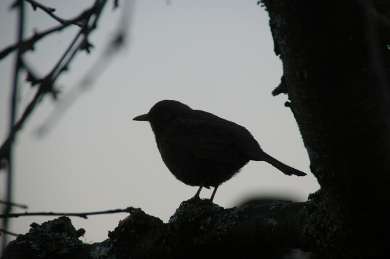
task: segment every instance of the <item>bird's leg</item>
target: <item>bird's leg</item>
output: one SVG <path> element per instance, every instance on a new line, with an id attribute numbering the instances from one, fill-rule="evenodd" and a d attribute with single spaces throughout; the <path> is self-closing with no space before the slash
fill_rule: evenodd
<path id="1" fill-rule="evenodd" d="M 219 185 L 215 186 L 211 196 L 210 199 L 211 203 L 213 201 L 214 197 L 219 186 L 217 186 Z"/>
<path id="2" fill-rule="evenodd" d="M 200 193 L 203 187 L 204 186 L 199 186 L 199 188 L 193 198 L 200 199 Z"/>

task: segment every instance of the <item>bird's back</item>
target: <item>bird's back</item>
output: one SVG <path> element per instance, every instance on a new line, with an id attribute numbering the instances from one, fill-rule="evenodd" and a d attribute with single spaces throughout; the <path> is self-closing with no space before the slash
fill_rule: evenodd
<path id="1" fill-rule="evenodd" d="M 171 122 L 164 132 L 160 134 L 156 134 L 157 143 L 162 157 L 165 163 L 173 174 L 180 180 L 190 185 L 216 186 L 232 177 L 243 166 L 250 160 L 258 160 L 262 153 L 260 146 L 247 129 L 237 124 L 219 117 L 210 113 L 198 110 L 193 110 L 192 112 Z"/>
<path id="2" fill-rule="evenodd" d="M 263 152 L 259 144 L 249 131 L 244 127 L 231 121 L 221 118 L 213 114 L 204 111 L 198 110 L 194 110 L 194 112 L 199 119 L 200 120 L 209 121 L 209 122 L 216 125 L 212 127 L 218 128 L 221 132 L 222 131 L 229 137 L 231 142 L 233 142 L 235 147 L 244 155 L 250 160 L 261 160 Z"/>

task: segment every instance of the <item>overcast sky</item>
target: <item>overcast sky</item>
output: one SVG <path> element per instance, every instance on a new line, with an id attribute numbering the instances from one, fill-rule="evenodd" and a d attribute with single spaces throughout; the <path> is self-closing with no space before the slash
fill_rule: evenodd
<path id="1" fill-rule="evenodd" d="M 272 97 L 271 90 L 278 85 L 282 72 L 281 62 L 274 54 L 267 14 L 254 0 L 170 0 L 138 0 L 135 4 L 130 30 L 131 34 L 129 45 L 98 79 L 91 89 L 81 96 L 49 133 L 38 139 L 34 131 L 46 121 L 55 104 L 50 98 L 45 99 L 18 136 L 16 150 L 15 202 L 29 204 L 29 211 L 56 211 L 77 212 L 121 208 L 129 206 L 141 207 L 144 211 L 167 221 L 181 202 L 193 196 L 197 188 L 184 185 L 173 177 L 161 160 L 149 124 L 131 121 L 134 116 L 147 112 L 154 103 L 163 99 L 177 99 L 195 108 L 206 110 L 247 127 L 267 152 L 297 169 L 309 172 L 309 163 L 302 140 L 291 111 L 283 106 L 286 96 Z M 225 207 L 233 206 L 246 197 L 254 195 L 280 195 L 304 201 L 308 194 L 318 189 L 317 180 L 310 174 L 302 178 L 285 176 L 264 162 L 251 162 L 232 179 L 221 186 L 216 195 L 214 202 Z M 91 55 L 80 54 L 72 64 L 68 73 L 59 80 L 64 95 L 76 85 L 99 55 L 116 28 L 120 12 L 108 7 L 100 22 L 98 31 L 91 36 L 95 47 Z M 42 74 L 52 67 L 76 32 L 75 28 L 37 44 L 36 51 L 28 54 L 28 61 Z M 126 214 L 91 217 L 87 220 L 72 218 L 74 226 L 86 228 L 85 242 L 102 241 Z M 14 56 L 10 56 L 0 62 L 0 139 L 4 139 L 7 131 L 9 91 Z M 0 50 L 15 41 L 16 12 L 8 10 L 11 0 L 1 0 L 0 5 Z M 63 0 L 41 2 L 54 6 L 61 17 L 73 17 L 92 1 Z M 40 11 L 33 12 L 27 5 L 28 35 L 35 29 L 43 29 L 57 24 Z M 47 218 L 19 218 L 12 221 L 11 231 L 24 234 L 32 221 L 40 223 L 48 219 Z M 24 86 L 20 101 L 22 108 L 34 94 L 34 89 Z M 204 190 L 201 196 L 209 197 L 212 192 Z M 0 178 L 2 184 L 5 178 L 3 173 Z M 4 185 L 0 189 L 3 196 Z"/>

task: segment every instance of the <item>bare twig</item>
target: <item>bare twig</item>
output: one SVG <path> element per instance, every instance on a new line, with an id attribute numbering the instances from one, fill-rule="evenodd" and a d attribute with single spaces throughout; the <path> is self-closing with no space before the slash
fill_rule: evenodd
<path id="1" fill-rule="evenodd" d="M 17 236 L 16 237 L 20 235 L 21 234 L 19 234 L 12 232 L 9 231 L 5 229 L 1 228 L 0 229 L 0 237 L 2 233 L 13 236 Z"/>
<path id="2" fill-rule="evenodd" d="M 119 0 L 114 0 L 113 3 L 113 9 L 115 9 L 119 7 Z"/>
<path id="3" fill-rule="evenodd" d="M 26 205 L 13 202 L 9 202 L 1 200 L 0 199 L 0 204 L 10 205 L 9 206 L 20 208 L 23 209 L 28 209 L 28 206 Z"/>
<path id="4" fill-rule="evenodd" d="M 37 136 L 42 136 L 55 126 L 55 125 L 78 98 L 83 93 L 90 89 L 99 76 L 108 68 L 116 54 L 118 54 L 126 45 L 127 39 L 130 32 L 129 28 L 131 28 L 131 20 L 133 16 L 135 4 L 135 0 L 129 0 L 124 2 L 124 6 L 117 30 L 112 38 L 108 43 L 102 54 L 96 62 L 83 77 L 78 85 L 74 87 L 56 103 L 56 107 L 45 122 L 36 130 Z"/>
<path id="5" fill-rule="evenodd" d="M 4 58 L 14 51 L 18 49 L 21 49 L 24 53 L 24 51 L 33 50 L 34 48 L 35 43 L 42 39 L 43 38 L 55 32 L 58 32 L 64 29 L 70 25 L 72 23 L 70 23 L 66 25 L 59 25 L 54 27 L 38 33 L 36 32 L 31 36 L 20 43 L 17 43 L 9 46 L 0 51 L 0 60 Z"/>
<path id="6" fill-rule="evenodd" d="M 83 33 L 83 29 L 80 29 L 79 31 L 73 39 L 63 54 L 48 74 L 45 78 L 50 81 L 55 81 L 61 73 L 62 72 L 68 69 L 68 65 L 72 59 L 75 53 L 79 50 L 79 46 L 75 47 L 79 41 L 79 40 Z M 46 86 L 50 86 L 50 83 L 49 85 Z"/>
<path id="7" fill-rule="evenodd" d="M 115 209 L 99 211 L 86 212 L 78 213 L 56 212 L 32 212 L 16 213 L 4 214 L 0 214 L 0 218 L 13 218 L 27 216 L 61 216 L 80 217 L 86 219 L 89 217 L 87 216 L 98 215 L 110 214 L 121 213 L 132 213 L 137 208 L 129 207 L 128 208 L 122 209 Z"/>
<path id="8" fill-rule="evenodd" d="M 70 22 L 69 20 L 64 19 L 60 17 L 55 14 L 56 9 L 42 4 L 34 0 L 25 0 L 32 6 L 33 10 L 35 10 L 40 9 L 46 13 L 55 20 L 62 24 L 66 24 Z M 71 24 L 73 24 L 81 27 L 82 25 L 76 22 L 76 23 L 71 22 Z"/>
<path id="9" fill-rule="evenodd" d="M 13 130 L 16 120 L 18 109 L 18 99 L 19 81 L 20 73 L 23 67 L 22 62 L 22 53 L 21 49 L 18 49 L 15 62 L 13 75 L 12 90 L 10 102 L 9 134 L 8 149 L 5 155 L 7 159 L 7 176 L 6 184 L 5 203 L 4 214 L 8 214 L 12 212 L 13 194 L 13 179 L 14 175 L 13 160 L 13 144 L 15 140 L 16 136 Z M 23 0 L 18 0 L 17 4 L 18 8 L 18 26 L 17 41 L 19 44 L 23 41 L 25 21 L 25 4 Z M 3 227 L 7 232 L 8 228 L 9 222 L 8 218 L 3 218 Z M 6 235 L 2 239 L 2 248 L 4 249 L 8 241 Z"/>
<path id="10" fill-rule="evenodd" d="M 89 51 L 91 45 L 88 40 L 89 34 L 97 28 L 97 24 L 103 10 L 108 0 L 95 0 L 92 6 L 75 18 L 71 20 L 63 20 L 60 25 L 47 30 L 41 33 L 36 33 L 30 38 L 23 40 L 24 9 L 26 1 L 36 4 L 36 6 L 49 12 L 55 12 L 47 6 L 39 5 L 35 1 L 23 0 L 18 0 L 14 6 L 19 8 L 19 27 L 17 43 L 7 48 L 0 52 L 0 59 L 3 58 L 13 51 L 17 51 L 14 74 L 11 102 L 9 132 L 7 137 L 0 148 L 0 167 L 5 163 L 8 171 L 7 178 L 6 204 L 2 218 L 3 224 L 3 228 L 8 232 L 8 225 L 10 217 L 15 217 L 18 215 L 12 213 L 12 199 L 13 161 L 12 156 L 13 144 L 17 134 L 31 115 L 40 101 L 46 94 L 51 93 L 54 97 L 58 91 L 54 87 L 55 82 L 68 68 L 77 53 L 83 50 Z M 79 31 L 61 57 L 47 75 L 40 79 L 22 59 L 22 55 L 28 50 L 33 49 L 35 43 L 46 36 L 58 31 L 62 30 L 71 24 L 75 24 L 81 27 Z M 22 68 L 27 72 L 28 79 L 33 85 L 37 85 L 37 89 L 34 96 L 21 114 L 19 120 L 17 117 L 17 105 L 19 77 Z M 63 215 L 86 217 L 89 215 L 104 214 L 105 212 L 94 212 L 85 214 L 65 214 Z M 6 235 L 2 239 L 2 246 L 5 248 L 7 241 Z M 60 214 L 50 213 L 46 215 L 58 215 Z M 115 212 L 107 212 L 108 213 L 115 213 L 121 211 L 115 210 Z"/>
<path id="11" fill-rule="evenodd" d="M 59 32 L 63 30 L 71 25 L 76 25 L 81 27 L 89 17 L 93 14 L 96 7 L 93 6 L 80 14 L 74 18 L 69 20 L 64 20 L 61 24 L 48 29 L 41 32 L 35 32 L 33 35 L 21 42 L 16 43 L 7 47 L 0 51 L 0 60 L 4 58 L 14 51 L 20 48 L 24 52 L 29 50 L 33 50 L 36 43 L 47 36 L 53 34 L 51 33 Z"/>
<path id="12" fill-rule="evenodd" d="M 82 50 L 89 51 L 91 45 L 88 41 L 89 34 L 97 28 L 97 23 L 108 0 L 95 0 L 93 5 L 77 17 L 71 20 L 63 21 L 60 25 L 47 30 L 41 33 L 37 33 L 28 39 L 23 40 L 24 6 L 26 0 L 17 0 L 15 7 L 19 7 L 19 30 L 17 43 L 0 52 L 0 59 L 6 56 L 13 51 L 17 51 L 12 93 L 9 131 L 8 136 L 0 147 L 0 166 L 4 160 L 7 165 L 8 174 L 7 179 L 6 204 L 4 212 L 2 216 L 4 229 L 8 231 L 8 223 L 10 218 L 20 216 L 11 212 L 12 208 L 12 189 L 13 163 L 12 154 L 13 144 L 17 134 L 31 115 L 40 101 L 46 94 L 51 93 L 54 97 L 57 91 L 54 87 L 55 81 L 67 70 L 74 57 Z M 22 59 L 22 55 L 28 50 L 33 49 L 35 43 L 46 36 L 61 30 L 72 24 L 81 25 L 81 28 L 61 57 L 47 75 L 40 79 Z M 33 85 L 37 85 L 37 89 L 34 96 L 22 113 L 19 119 L 17 119 L 17 103 L 19 75 L 23 68 L 27 73 L 28 79 Z M 86 218 L 89 215 L 123 212 L 125 211 L 114 210 L 112 211 L 85 213 L 44 213 L 44 215 L 60 215 L 77 216 Z M 3 249 L 7 243 L 7 239 L 5 235 L 2 239 Z M 31 215 L 39 215 L 39 213 L 34 213 Z M 44 7 L 40 6 L 41 10 Z"/>
<path id="13" fill-rule="evenodd" d="M 16 123 L 13 128 L 13 130 L 14 134 L 18 132 L 22 127 L 26 121 L 30 116 L 41 99 L 42 95 L 42 89 L 44 88 L 39 88 L 30 102 L 25 109 L 21 117 Z M 5 158 L 7 154 L 9 151 L 11 142 L 11 138 L 9 135 L 6 140 L 5 140 L 0 148 L 0 160 Z"/>
<path id="14" fill-rule="evenodd" d="M 88 37 L 91 32 L 96 29 L 98 20 L 99 20 L 101 13 L 106 4 L 107 0 L 95 0 L 94 5 L 82 14 L 88 14 L 89 16 L 83 16 L 83 20 L 87 21 L 83 27 L 79 31 L 69 46 L 53 68 L 43 79 L 35 80 L 39 84 L 37 90 L 33 98 L 23 112 L 19 120 L 13 125 L 12 134 L 16 134 L 23 126 L 26 121 L 31 115 L 35 109 L 36 105 L 39 103 L 43 96 L 49 93 L 55 94 L 57 89 L 53 89 L 53 85 L 62 73 L 68 69 L 69 65 L 78 52 L 86 47 L 85 42 L 88 42 Z M 5 159 L 10 147 L 11 140 L 10 133 L 0 148 L 0 160 Z"/>

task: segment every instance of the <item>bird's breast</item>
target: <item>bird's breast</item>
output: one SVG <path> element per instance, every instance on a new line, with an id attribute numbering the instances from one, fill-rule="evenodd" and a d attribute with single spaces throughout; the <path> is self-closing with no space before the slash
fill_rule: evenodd
<path id="1" fill-rule="evenodd" d="M 211 132 L 197 131 L 175 131 L 173 130 L 163 135 L 156 136 L 157 145 L 162 158 L 165 164 L 176 178 L 189 185 L 216 186 L 232 177 L 243 166 L 249 161 L 226 136 L 222 136 Z"/>

